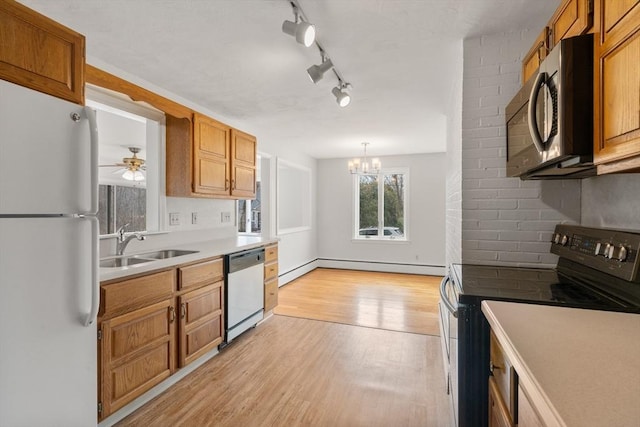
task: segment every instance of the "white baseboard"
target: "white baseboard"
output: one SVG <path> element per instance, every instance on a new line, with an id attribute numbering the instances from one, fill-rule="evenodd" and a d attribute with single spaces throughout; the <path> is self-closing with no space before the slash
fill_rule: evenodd
<path id="1" fill-rule="evenodd" d="M 318 260 L 316 259 L 294 269 L 279 276 L 279 286 L 282 286 L 313 270 L 318 268 Z"/>
<path id="2" fill-rule="evenodd" d="M 404 264 L 379 262 L 357 261 L 326 259 L 317 259 L 318 268 L 330 268 L 369 271 L 396 273 L 401 273 L 438 276 L 444 276 L 446 269 L 444 266 L 436 266 L 413 264 Z"/>

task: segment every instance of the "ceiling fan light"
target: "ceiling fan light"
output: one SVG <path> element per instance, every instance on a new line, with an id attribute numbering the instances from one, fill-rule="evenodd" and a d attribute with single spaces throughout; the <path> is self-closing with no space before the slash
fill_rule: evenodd
<path id="1" fill-rule="evenodd" d="M 333 66 L 333 62 L 329 59 L 325 59 L 321 64 L 317 65 L 313 65 L 306 70 L 312 82 L 316 83 L 322 79 L 325 72 L 329 71 Z"/>
<path id="2" fill-rule="evenodd" d="M 336 101 L 340 107 L 345 107 L 350 104 L 351 99 L 349 94 L 341 89 L 340 87 L 333 87 L 332 92 L 336 98 Z"/>
<path id="3" fill-rule="evenodd" d="M 307 47 L 311 46 L 314 42 L 316 33 L 314 25 L 303 21 L 298 22 L 298 23 L 286 20 L 282 24 L 282 31 L 285 33 L 295 37 L 297 42 Z"/>
<path id="4" fill-rule="evenodd" d="M 126 170 L 122 175 L 122 178 L 126 180 L 133 181 L 137 182 L 145 180 L 145 176 L 142 172 L 138 170 L 134 171 L 130 170 Z"/>

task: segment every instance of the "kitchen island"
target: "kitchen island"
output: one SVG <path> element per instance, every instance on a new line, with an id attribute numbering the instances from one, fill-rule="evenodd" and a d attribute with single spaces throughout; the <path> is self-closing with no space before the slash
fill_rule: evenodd
<path id="1" fill-rule="evenodd" d="M 505 353 L 517 373 L 520 394 L 517 400 L 530 403 L 542 426 L 599 426 L 615 427 L 640 426 L 640 315 L 635 314 L 494 301 L 482 301 L 482 310 Z"/>

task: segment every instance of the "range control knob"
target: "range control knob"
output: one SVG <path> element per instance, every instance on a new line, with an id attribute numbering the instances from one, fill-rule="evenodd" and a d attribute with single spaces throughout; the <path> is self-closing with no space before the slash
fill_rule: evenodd
<path id="1" fill-rule="evenodd" d="M 618 257 L 617 257 L 619 261 L 624 262 L 627 258 L 628 252 L 625 246 L 623 245 L 621 245 L 618 251 Z"/>
<path id="2" fill-rule="evenodd" d="M 568 237 L 567 235 L 563 235 L 561 239 L 560 244 L 565 247 L 568 242 Z"/>
<path id="3" fill-rule="evenodd" d="M 561 236 L 560 233 L 555 233 L 553 240 L 553 243 L 558 244 L 560 243 Z"/>
<path id="4" fill-rule="evenodd" d="M 610 258 L 609 254 L 611 253 L 612 254 L 613 247 L 614 246 L 609 243 L 606 243 L 604 247 L 603 254 L 605 258 Z"/>
<path id="5" fill-rule="evenodd" d="M 599 241 L 596 245 L 594 254 L 597 256 L 598 255 L 600 255 L 600 250 L 602 246 L 602 245 Z"/>

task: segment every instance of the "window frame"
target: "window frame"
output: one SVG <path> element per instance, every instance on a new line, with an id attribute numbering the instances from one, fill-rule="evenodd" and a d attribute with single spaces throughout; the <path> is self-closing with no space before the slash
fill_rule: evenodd
<path id="1" fill-rule="evenodd" d="M 378 174 L 364 173 L 353 174 L 352 181 L 353 195 L 352 242 L 396 242 L 400 243 L 409 241 L 409 225 L 408 216 L 410 199 L 409 198 L 410 171 L 408 167 L 383 168 Z M 393 175 L 398 174 L 403 175 L 404 193 L 403 216 L 404 234 L 400 237 L 384 235 L 384 177 L 388 175 Z M 360 235 L 360 175 L 376 175 L 378 178 L 378 235 Z"/>

